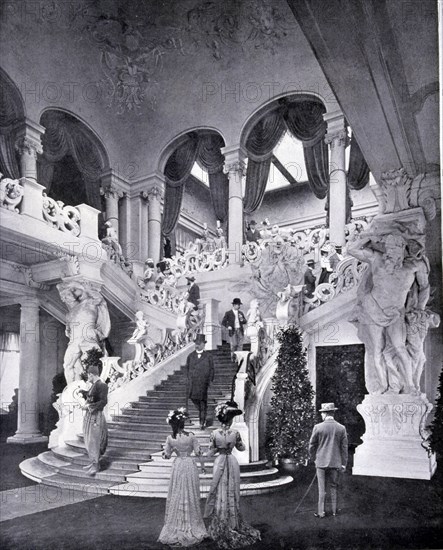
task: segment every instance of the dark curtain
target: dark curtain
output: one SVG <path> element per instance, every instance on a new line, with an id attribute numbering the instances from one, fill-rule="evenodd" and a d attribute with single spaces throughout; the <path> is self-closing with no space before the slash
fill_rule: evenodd
<path id="1" fill-rule="evenodd" d="M 316 197 L 323 200 L 327 194 L 329 184 L 328 165 L 328 147 L 324 140 L 327 128 L 327 125 L 322 116 L 326 111 L 324 105 L 318 102 L 310 100 L 302 100 L 288 105 L 283 114 L 286 126 L 293 136 L 303 142 L 304 152 L 304 156 L 310 188 Z"/>
<path id="2" fill-rule="evenodd" d="M 193 134 L 189 134 L 186 141 L 177 148 L 170 156 L 166 164 L 164 172 L 166 181 L 162 228 L 163 235 L 168 238 L 172 235 L 179 217 L 181 207 L 184 188 L 186 182 L 190 174 L 198 155 L 199 145 L 199 140 L 197 135 Z"/>
<path id="3" fill-rule="evenodd" d="M 200 141 L 199 152 L 197 160 L 198 164 L 208 172 L 209 178 L 209 187 L 213 206 L 217 220 L 221 222 L 225 222 L 228 216 L 229 184 L 228 176 L 223 172 L 224 162 L 224 156 L 221 152 L 221 148 L 225 145 L 222 137 L 216 134 L 208 134 L 201 136 Z"/>
<path id="4" fill-rule="evenodd" d="M 20 178 L 20 170 L 15 148 L 16 133 L 15 129 L 18 122 L 24 120 L 24 113 L 23 106 L 17 92 L 14 88 L 14 86 L 0 69 L 0 171 L 5 178 L 16 179 Z"/>
<path id="5" fill-rule="evenodd" d="M 350 146 L 350 153 L 348 173 L 348 177 L 347 179 L 349 187 L 356 190 L 361 190 L 366 186 L 369 180 L 369 168 L 363 156 L 360 148 L 353 134 Z"/>
<path id="6" fill-rule="evenodd" d="M 248 214 L 253 212 L 259 208 L 262 202 L 265 191 L 269 173 L 273 151 L 281 138 L 285 130 L 285 126 L 284 121 L 281 115 L 281 110 L 278 109 L 266 115 L 260 120 L 256 124 L 249 135 L 246 142 L 246 148 L 248 155 L 248 164 L 246 178 L 246 185 L 244 201 L 244 212 Z"/>

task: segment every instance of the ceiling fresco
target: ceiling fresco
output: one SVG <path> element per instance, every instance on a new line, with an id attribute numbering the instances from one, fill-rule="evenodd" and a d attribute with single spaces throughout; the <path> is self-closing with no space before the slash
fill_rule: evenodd
<path id="1" fill-rule="evenodd" d="M 97 49 L 97 54 L 102 74 L 101 83 L 108 102 L 108 107 L 120 115 L 131 111 L 140 114 L 147 109 L 155 109 L 160 92 L 159 84 L 165 64 L 171 56 L 182 56 L 205 55 L 217 62 L 228 56 L 234 57 L 247 49 L 260 50 L 265 55 L 274 55 L 287 36 L 295 27 L 295 20 L 287 17 L 287 13 L 260 0 L 226 0 L 222 2 L 210 1 L 198 2 L 192 1 L 161 3 L 135 1 L 130 3 L 116 2 L 87 2 L 65 5 L 63 16 L 66 26 L 75 31 L 79 40 L 89 40 Z M 59 4 L 49 2 L 44 4 L 42 14 L 47 22 L 51 23 L 51 13 L 61 9 Z"/>

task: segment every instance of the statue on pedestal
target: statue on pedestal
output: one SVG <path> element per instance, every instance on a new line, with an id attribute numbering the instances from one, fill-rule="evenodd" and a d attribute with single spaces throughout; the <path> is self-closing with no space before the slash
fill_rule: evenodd
<path id="1" fill-rule="evenodd" d="M 122 249 L 118 239 L 118 235 L 116 230 L 110 221 L 105 222 L 106 230 L 106 236 L 102 240 L 103 246 L 104 244 L 106 250 L 109 255 L 109 259 L 113 260 L 116 262 L 120 261 L 120 259 L 123 255 Z"/>
<path id="2" fill-rule="evenodd" d="M 85 284 L 78 281 L 63 283 L 56 285 L 61 298 L 68 308 L 66 319 L 66 334 L 70 340 L 64 356 L 64 371 L 67 384 L 80 379 L 83 369 L 81 361 L 83 354 L 90 349 L 94 348 L 101 349 L 103 340 L 108 337 L 111 327 L 109 314 L 106 302 L 99 291 L 93 289 Z"/>
<path id="3" fill-rule="evenodd" d="M 358 299 L 351 321 L 357 324 L 360 338 L 366 346 L 365 375 L 367 388 L 370 394 L 395 393 L 404 393 L 416 395 L 420 393 L 419 381 L 414 376 L 414 358 L 408 350 L 407 329 L 407 320 L 422 317 L 430 294 L 428 281 L 429 265 L 423 256 L 420 260 L 406 256 L 407 244 L 401 224 L 392 221 L 389 227 L 373 225 L 350 245 L 348 249 L 349 254 L 364 262 L 368 263 L 370 267 L 360 285 Z M 414 294 L 414 304 L 410 303 L 411 293 Z M 405 311 L 409 299 L 409 312 Z"/>

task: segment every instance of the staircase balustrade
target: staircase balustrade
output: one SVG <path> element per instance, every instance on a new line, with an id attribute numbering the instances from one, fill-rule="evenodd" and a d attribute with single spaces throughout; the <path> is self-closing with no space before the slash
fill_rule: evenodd
<path id="1" fill-rule="evenodd" d="M 180 277 L 195 273 L 207 272 L 221 269 L 228 266 L 229 262 L 229 256 L 226 248 L 219 248 L 211 250 L 200 250 L 195 243 L 191 243 L 190 247 L 181 254 L 173 256 L 167 259 L 171 271 L 177 279 Z"/>
<path id="2" fill-rule="evenodd" d="M 80 213 L 77 208 L 67 205 L 65 206 L 63 202 L 55 200 L 43 193 L 43 200 L 42 209 L 43 219 L 54 228 L 67 233 L 70 233 L 75 236 L 80 235 Z"/>
<path id="3" fill-rule="evenodd" d="M 183 348 L 193 341 L 198 333 L 202 333 L 205 321 L 205 315 L 204 310 L 198 310 L 197 314 L 190 311 L 184 328 L 166 329 L 161 343 L 155 343 L 151 338 L 147 337 L 143 340 L 133 343 L 135 347 L 135 358 L 124 362 L 121 368 L 117 361 L 113 361 L 109 367 L 109 391 L 113 391 L 141 375 L 167 359 L 175 353 Z"/>

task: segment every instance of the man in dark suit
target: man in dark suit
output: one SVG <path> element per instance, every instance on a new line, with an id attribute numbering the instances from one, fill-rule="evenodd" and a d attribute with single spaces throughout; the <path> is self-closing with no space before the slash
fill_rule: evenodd
<path id="1" fill-rule="evenodd" d="M 91 463 L 83 468 L 88 470 L 89 475 L 95 475 L 100 469 L 99 462 L 100 456 L 106 451 L 108 435 L 106 419 L 103 410 L 107 404 L 108 388 L 107 384 L 102 381 L 99 376 L 99 368 L 95 365 L 91 365 L 88 370 L 88 381 L 92 384 L 89 390 L 80 390 L 83 396 L 86 400 L 86 404 L 83 408 L 86 412 L 83 422 L 83 433 L 85 445 Z"/>
<path id="2" fill-rule="evenodd" d="M 188 282 L 188 302 L 190 302 L 195 305 L 194 306 L 194 310 L 197 310 L 199 305 L 200 295 L 200 290 L 198 286 L 195 282 L 195 277 L 193 276 L 187 276 L 186 278 Z"/>
<path id="3" fill-rule="evenodd" d="M 304 274 L 304 281 L 305 289 L 304 291 L 307 298 L 312 298 L 315 290 L 316 277 L 313 272 L 315 266 L 315 262 L 312 258 L 307 261 L 307 268 Z"/>
<path id="4" fill-rule="evenodd" d="M 226 312 L 222 321 L 222 326 L 228 329 L 229 339 L 230 337 L 231 353 L 231 358 L 234 362 L 235 358 L 234 351 L 242 351 L 244 338 L 244 325 L 248 324 L 243 312 L 239 309 L 243 302 L 238 298 L 234 298 L 232 305 L 232 309 Z"/>
<path id="5" fill-rule="evenodd" d="M 348 455 L 348 441 L 345 427 L 339 423 L 335 421 L 334 416 L 336 409 L 333 403 L 323 403 L 320 412 L 322 416 L 323 422 L 315 425 L 313 431 L 309 444 L 309 454 L 311 458 L 315 458 L 319 494 L 318 505 L 318 512 L 313 515 L 319 518 L 325 518 L 325 507 L 326 485 L 330 485 L 332 508 L 332 515 L 336 517 L 337 511 L 337 491 L 340 473 L 345 472 Z"/>
<path id="6" fill-rule="evenodd" d="M 195 350 L 188 356 L 186 365 L 187 369 L 187 395 L 198 409 L 199 413 L 200 428 L 204 430 L 206 426 L 207 404 L 209 384 L 213 381 L 215 373 L 214 368 L 213 359 L 211 355 L 204 351 L 206 340 L 204 334 L 198 334 L 194 340 L 195 346 Z"/>
<path id="7" fill-rule="evenodd" d="M 251 220 L 249 223 L 249 227 L 246 231 L 245 233 L 246 241 L 249 242 L 254 242 L 258 243 L 261 237 L 260 236 L 260 232 L 256 229 L 256 225 L 257 225 L 255 220 Z"/>

